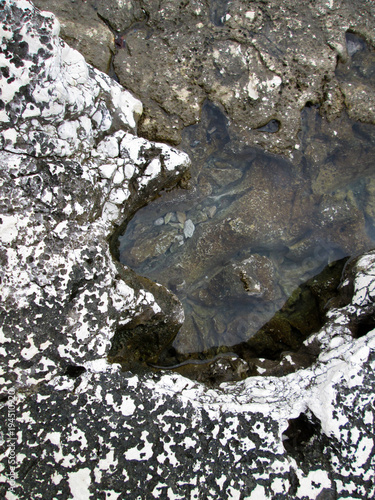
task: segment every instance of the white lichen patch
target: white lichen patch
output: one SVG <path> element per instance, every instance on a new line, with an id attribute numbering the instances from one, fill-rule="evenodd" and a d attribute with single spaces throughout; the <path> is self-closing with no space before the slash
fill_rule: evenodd
<path id="1" fill-rule="evenodd" d="M 3 303 L 12 300 L 20 309 L 37 307 L 44 311 L 39 317 L 30 313 L 28 321 L 28 333 L 19 344 L 18 356 L 26 361 L 36 360 L 41 352 L 55 350 L 61 358 L 80 364 L 105 356 L 109 349 L 115 321 L 107 319 L 116 312 L 121 313 L 118 322 L 125 321 L 121 315 L 140 314 L 143 307 L 150 307 L 156 315 L 161 310 L 151 293 L 142 290 L 138 293 L 121 280 L 114 282 L 115 270 L 106 240 L 115 223 L 121 222 L 125 206 L 131 194 L 127 182 L 131 177 L 144 187 L 165 169 L 170 171 L 188 168 L 188 156 L 164 145 L 156 145 L 133 135 L 143 105 L 113 80 L 87 65 L 82 55 L 68 46 L 58 38 L 58 23 L 52 15 L 46 14 L 35 21 L 49 36 L 48 56 L 40 67 L 39 74 L 28 74 L 31 62 L 27 59 L 21 69 L 11 66 L 13 81 L 5 86 L 2 93 L 3 102 L 10 105 L 2 114 L 13 113 L 12 100 L 21 87 L 29 85 L 30 102 L 26 102 L 21 122 L 18 110 L 12 115 L 13 127 L 2 126 L 0 134 L 7 150 L 2 156 L 0 167 L 11 174 L 15 191 L 12 211 L 1 214 L 0 241 L 5 248 L 6 262 L 3 268 L 0 292 Z M 28 45 L 28 57 L 37 57 L 48 49 L 36 33 L 31 25 L 23 26 L 20 33 Z M 65 322 L 58 330 L 64 336 L 54 345 L 47 333 L 59 322 L 46 320 L 45 315 L 67 307 Z M 12 368 L 23 383 L 36 383 L 44 375 L 37 369 L 38 379 L 30 371 Z M 64 216 L 55 220 L 41 213 L 39 201 L 52 212 L 58 208 Z M 13 37 L 10 31 L 2 29 L 1 35 L 4 48 Z M 33 157 L 45 157 L 46 170 L 39 171 Z M 44 378 L 49 381 L 58 368 L 53 362 Z M 26 200 L 23 194 L 25 179 L 33 194 Z M 146 161 L 144 152 L 156 150 L 155 158 Z M 24 2 L 29 16 L 33 19 L 34 11 L 28 2 Z M 10 13 L 16 4 L 10 0 L 6 6 Z M 47 335 L 39 341 L 40 324 Z M 108 132 L 114 121 L 120 129 Z M 3 123 L 7 122 L 8 116 L 3 115 Z M 71 386 L 64 380 L 63 387 Z"/>
<path id="2" fill-rule="evenodd" d="M 153 444 L 147 439 L 149 436 L 149 431 L 143 431 L 141 435 L 141 444 L 131 448 L 125 452 L 125 458 L 128 460 L 144 461 L 149 459 L 153 454 Z"/>
<path id="3" fill-rule="evenodd" d="M 91 484 L 91 472 L 89 468 L 83 468 L 75 472 L 70 472 L 68 481 L 69 483 L 71 495 L 74 500 L 89 500 L 91 495 L 89 491 L 89 488 Z"/>

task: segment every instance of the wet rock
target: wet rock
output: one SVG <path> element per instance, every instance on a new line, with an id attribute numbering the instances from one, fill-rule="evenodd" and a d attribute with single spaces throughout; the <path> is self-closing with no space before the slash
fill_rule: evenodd
<path id="1" fill-rule="evenodd" d="M 217 207 L 216 206 L 212 206 L 207 209 L 207 214 L 209 218 L 213 218 L 216 213 L 217 209 Z"/>
<path id="2" fill-rule="evenodd" d="M 138 371 L 147 363 L 155 362 L 163 351 L 172 343 L 184 319 L 184 314 L 179 301 L 177 297 L 164 287 L 156 284 L 145 278 L 140 277 L 128 269 L 123 269 L 119 266 L 120 276 L 131 286 L 136 290 L 141 287 L 138 302 L 143 305 L 142 310 L 136 315 L 130 314 L 127 320 L 119 323 L 112 339 L 111 348 L 108 353 L 108 358 L 111 363 L 120 363 L 124 371 Z M 155 299 L 155 304 L 149 304 L 151 296 Z"/>
<path id="3" fill-rule="evenodd" d="M 176 216 L 179 223 L 184 224 L 185 224 L 186 220 L 186 214 L 183 212 L 178 211 L 177 213 L 176 211 Z"/>
<path id="4" fill-rule="evenodd" d="M 158 257 L 166 253 L 176 239 L 178 235 L 175 229 L 169 226 L 170 227 L 161 234 L 158 232 L 152 237 L 149 235 L 142 239 L 137 240 L 132 248 L 128 257 L 134 267 L 138 266 L 147 259 Z"/>
<path id="5" fill-rule="evenodd" d="M 209 387 L 225 382 L 242 380 L 249 375 L 249 364 L 234 354 L 226 353 L 215 356 L 213 360 L 205 359 L 199 360 L 198 365 L 196 359 L 188 360 L 186 360 L 186 364 L 182 363 L 180 367 L 176 368 L 175 371 L 186 377 L 205 383 Z"/>
<path id="6" fill-rule="evenodd" d="M 180 142 L 181 138 L 180 134 L 182 128 L 195 123 L 199 120 L 201 106 L 205 97 L 204 93 L 200 87 L 187 81 L 184 75 L 186 71 L 182 62 L 189 58 L 188 54 L 183 54 L 187 50 L 186 39 L 190 36 L 181 31 L 173 33 L 173 38 L 156 38 L 152 35 L 153 31 L 150 27 L 146 25 L 135 31 L 129 32 L 126 38 L 128 51 L 120 51 L 116 56 L 114 62 L 115 71 L 122 83 L 130 89 L 137 89 L 136 93 L 147 102 L 145 115 L 140 124 L 140 132 L 146 137 L 152 137 L 175 144 Z M 176 45 L 177 55 L 170 51 L 169 45 L 172 39 Z M 172 93 L 164 84 L 166 79 L 171 82 Z M 175 63 L 182 58 L 180 67 Z"/>
<path id="7" fill-rule="evenodd" d="M 172 212 L 170 212 L 166 214 L 164 218 L 164 223 L 167 224 L 170 222 L 176 222 L 177 219 L 174 213 Z"/>
<path id="8" fill-rule="evenodd" d="M 191 238 L 193 235 L 195 230 L 195 226 L 191 219 L 189 219 L 185 221 L 184 226 L 184 234 L 185 238 Z"/>
<path id="9" fill-rule="evenodd" d="M 341 282 L 342 274 L 347 259 L 343 259 L 328 266 L 318 275 L 312 278 L 295 290 L 280 310 L 254 335 L 246 342 L 251 352 L 262 358 L 276 359 L 284 351 L 299 351 L 303 341 L 312 333 L 317 331 L 324 324 L 326 308 L 329 300 L 333 300 L 339 293 L 338 289 Z M 306 359 L 307 353 L 302 352 L 300 355 L 302 360 Z M 295 369 L 302 367 L 296 364 Z"/>
<path id="10" fill-rule="evenodd" d="M 375 88 L 372 82 L 375 74 L 375 52 L 374 48 L 366 43 L 365 39 L 352 33 L 346 33 L 346 44 L 349 57 L 344 63 L 339 64 L 336 73 L 339 84 L 349 116 L 353 119 L 368 123 L 375 123 Z"/>
<path id="11" fill-rule="evenodd" d="M 208 300 L 210 305 L 213 305 L 217 300 L 230 299 L 234 301 L 241 301 L 248 297 L 257 298 L 263 298 L 267 300 L 273 300 L 279 296 L 275 279 L 275 271 L 272 261 L 266 257 L 254 254 L 250 257 L 240 262 L 229 265 L 215 275 L 208 283 L 205 289 L 206 301 Z M 198 293 L 202 301 L 202 288 Z"/>
<path id="12" fill-rule="evenodd" d="M 155 226 L 160 226 L 164 224 L 165 223 L 167 222 L 164 222 L 164 218 L 159 218 L 155 220 L 154 223 Z"/>
<path id="13" fill-rule="evenodd" d="M 321 106 L 321 111 L 328 121 L 331 122 L 339 117 L 344 108 L 344 98 L 342 92 L 338 83 L 334 81 L 327 84 L 324 88 L 324 100 Z"/>
<path id="14" fill-rule="evenodd" d="M 211 178 L 213 183 L 221 187 L 225 186 L 236 181 L 242 177 L 243 173 L 240 169 L 230 168 L 226 164 L 226 168 L 210 168 L 209 172 L 207 172 L 208 177 Z"/>
<path id="15" fill-rule="evenodd" d="M 356 254 L 356 251 L 362 252 L 366 248 L 370 248 L 372 244 L 371 240 L 367 233 L 365 215 L 358 205 L 361 203 L 351 190 L 338 190 L 332 195 L 324 197 L 321 204 L 321 215 L 317 218 L 317 223 L 321 229 L 325 228 L 329 228 L 329 236 L 326 242 L 333 241 L 348 255 Z"/>
<path id="16" fill-rule="evenodd" d="M 366 193 L 367 195 L 366 200 L 365 211 L 366 215 L 371 222 L 371 226 L 375 227 L 375 180 L 371 178 L 367 179 L 366 186 Z"/>

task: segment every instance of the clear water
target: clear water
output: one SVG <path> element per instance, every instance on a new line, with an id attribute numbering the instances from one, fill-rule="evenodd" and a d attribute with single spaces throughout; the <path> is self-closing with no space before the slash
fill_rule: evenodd
<path id="1" fill-rule="evenodd" d="M 300 145 L 291 158 L 278 157 L 253 148 L 238 149 L 222 111 L 206 101 L 200 123 L 185 130 L 181 148 L 189 154 L 192 161 L 191 189 L 166 191 L 153 203 L 137 212 L 120 239 L 120 260 L 138 273 L 164 285 L 176 293 L 184 305 L 186 320 L 175 340 L 174 347 L 180 353 L 199 353 L 218 346 L 232 346 L 250 339 L 278 310 L 297 286 L 318 273 L 328 263 L 349 255 L 356 255 L 375 246 L 375 126 L 350 120 L 344 111 L 332 124 L 321 118 L 318 107 L 307 107 L 302 111 Z M 373 74 L 374 62 L 369 63 L 366 45 L 348 37 L 353 62 L 349 73 L 344 66 L 338 68 L 338 78 L 367 78 Z M 272 124 L 266 129 L 270 133 L 277 133 L 278 125 Z"/>

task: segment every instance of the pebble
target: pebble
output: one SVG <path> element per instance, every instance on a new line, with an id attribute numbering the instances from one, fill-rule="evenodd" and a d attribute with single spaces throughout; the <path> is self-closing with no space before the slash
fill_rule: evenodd
<path id="1" fill-rule="evenodd" d="M 154 221 L 154 225 L 156 226 L 160 226 L 164 224 L 164 217 L 160 217 Z"/>
<path id="2" fill-rule="evenodd" d="M 172 220 L 173 222 L 173 218 L 174 214 L 173 212 L 170 212 L 166 214 L 164 218 L 164 223 L 167 224 Z"/>
<path id="3" fill-rule="evenodd" d="M 178 212 L 180 211 L 176 212 L 177 218 L 180 223 L 184 224 L 186 220 L 186 214 L 183 212 Z"/>
<path id="4" fill-rule="evenodd" d="M 213 218 L 217 210 L 217 207 L 216 206 L 212 206 L 207 209 L 207 215 L 210 217 L 208 218 Z"/>
<path id="5" fill-rule="evenodd" d="M 195 230 L 195 226 L 191 219 L 187 219 L 184 225 L 184 234 L 185 238 L 191 238 L 193 235 Z"/>

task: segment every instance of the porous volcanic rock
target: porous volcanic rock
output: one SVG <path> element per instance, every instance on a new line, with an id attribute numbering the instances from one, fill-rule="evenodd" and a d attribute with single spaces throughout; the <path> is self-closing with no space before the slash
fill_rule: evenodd
<path id="1" fill-rule="evenodd" d="M 87 65 L 82 56 L 58 39 L 59 25 L 54 16 L 40 13 L 26 0 L 0 0 L 1 65 L 0 127 L 1 207 L 1 375 L 0 496 L 5 499 L 188 498 L 194 499 L 267 498 L 372 498 L 374 494 L 374 402 L 375 332 L 374 328 L 375 252 L 370 252 L 348 265 L 341 287 L 342 300 L 331 307 L 328 324 L 305 343 L 318 351 L 314 365 L 284 377 L 253 377 L 236 384 L 227 383 L 210 390 L 179 375 L 124 372 L 106 361 L 112 337 L 129 323 L 150 324 L 166 336 L 182 322 L 182 310 L 168 290 L 143 281 L 112 258 L 108 240 L 111 233 L 163 187 L 176 183 L 188 168 L 188 157 L 172 148 L 136 137 L 136 125 L 142 110 L 141 103 L 105 75 Z"/>
<path id="2" fill-rule="evenodd" d="M 375 44 L 374 25 L 375 8 L 373 3 L 365 0 L 322 0 L 298 4 L 293 0 L 258 1 L 236 0 L 225 1 L 207 0 L 174 1 L 168 0 L 143 0 L 99 2 L 95 0 L 87 0 L 87 4 L 105 20 L 117 34 L 117 48 L 114 60 L 114 68 L 121 83 L 141 99 L 145 107 L 138 131 L 147 138 L 166 141 L 175 144 L 180 142 L 182 129 L 199 120 L 203 103 L 207 98 L 225 112 L 231 123 L 231 134 L 238 136 L 239 144 L 258 145 L 275 152 L 291 151 L 299 141 L 298 133 L 301 127 L 301 112 L 307 103 L 320 104 L 322 114 L 333 120 L 346 106 L 352 119 L 374 123 L 374 85 L 342 79 L 336 72 L 338 65 L 350 66 L 351 58 L 358 51 L 357 40 L 349 38 L 354 34 L 362 36 L 363 43 Z M 82 9 L 81 2 L 72 2 L 71 16 Z M 86 35 L 76 31 L 77 42 Z M 49 8 L 54 9 L 53 3 L 48 2 Z"/>

